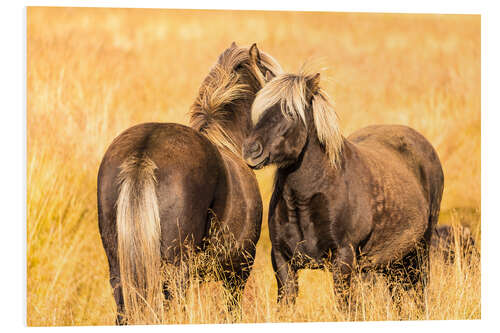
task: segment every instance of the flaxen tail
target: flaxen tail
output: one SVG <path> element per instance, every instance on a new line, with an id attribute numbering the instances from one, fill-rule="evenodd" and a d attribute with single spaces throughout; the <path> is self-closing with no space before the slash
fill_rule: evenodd
<path id="1" fill-rule="evenodd" d="M 119 178 L 120 186 L 116 214 L 118 241 L 118 252 L 122 287 L 126 312 L 125 317 L 128 321 L 141 322 L 159 322 L 160 315 L 162 310 L 160 237 L 161 233 L 158 201 L 155 188 L 156 180 L 154 172 L 157 167 L 153 161 L 146 156 L 139 157 L 133 156 L 122 162 Z"/>

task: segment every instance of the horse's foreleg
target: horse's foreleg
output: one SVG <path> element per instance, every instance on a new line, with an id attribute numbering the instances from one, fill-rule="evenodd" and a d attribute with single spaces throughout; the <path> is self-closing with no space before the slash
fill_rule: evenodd
<path id="1" fill-rule="evenodd" d="M 289 260 L 288 262 L 280 252 L 273 249 L 271 257 L 272 261 L 273 269 L 274 269 L 277 281 L 278 291 L 277 302 L 282 304 L 283 300 L 287 305 L 289 303 L 294 304 L 298 293 L 298 281 L 297 272 Z"/>
<path id="2" fill-rule="evenodd" d="M 332 271 L 333 275 L 334 289 L 336 297 L 341 300 L 341 307 L 346 308 L 349 302 L 351 279 L 354 263 L 355 255 L 352 247 L 349 245 L 342 247 L 338 248 L 333 258 L 332 263 Z"/>

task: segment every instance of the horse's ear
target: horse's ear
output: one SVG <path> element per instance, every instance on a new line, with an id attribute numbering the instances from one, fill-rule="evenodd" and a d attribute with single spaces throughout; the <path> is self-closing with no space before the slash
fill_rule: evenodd
<path id="1" fill-rule="evenodd" d="M 230 46 L 230 48 L 236 48 L 237 46 L 235 42 L 236 41 L 233 41 Z"/>
<path id="2" fill-rule="evenodd" d="M 270 70 L 266 71 L 265 80 L 267 82 L 269 82 L 273 77 L 270 71 L 268 71 Z"/>
<path id="3" fill-rule="evenodd" d="M 255 64 L 260 63 L 260 53 L 257 47 L 256 43 L 255 43 L 250 47 L 249 52 L 250 62 Z"/>
<path id="4" fill-rule="evenodd" d="M 311 78 L 307 80 L 307 85 L 313 95 L 317 93 L 319 91 L 320 77 L 320 73 L 317 73 Z"/>

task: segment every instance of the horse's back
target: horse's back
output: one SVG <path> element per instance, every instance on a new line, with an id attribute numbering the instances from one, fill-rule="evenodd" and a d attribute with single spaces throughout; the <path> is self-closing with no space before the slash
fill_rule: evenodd
<path id="1" fill-rule="evenodd" d="M 415 130 L 407 126 L 401 125 L 374 125 L 360 129 L 349 136 L 349 140 L 359 146 L 376 153 L 380 152 L 383 159 L 390 163 L 401 163 L 409 169 L 421 185 L 426 193 L 427 198 L 430 202 L 433 196 L 439 196 L 443 189 L 444 178 L 441 163 L 436 151 L 429 141 L 421 134 Z"/>
<path id="2" fill-rule="evenodd" d="M 377 151 L 377 147 L 383 147 L 390 150 L 399 155 L 405 157 L 415 157 L 420 162 L 425 159 L 432 163 L 438 162 L 440 166 L 439 159 L 435 150 L 428 140 L 421 134 L 412 128 L 404 125 L 371 125 L 363 128 L 351 134 L 348 139 L 352 142 L 360 145 L 367 146 Z"/>
<path id="3" fill-rule="evenodd" d="M 98 200 L 100 219 L 101 233 L 106 232 L 106 228 L 115 229 L 116 205 L 120 189 L 120 178 L 125 166 L 130 159 L 151 161 L 156 185 L 155 191 L 158 199 L 158 207 L 161 224 L 162 251 L 166 257 L 174 257 L 175 253 L 167 253 L 167 248 L 175 249 L 179 246 L 172 246 L 172 242 L 182 243 L 187 237 L 192 238 L 195 244 L 199 244 L 206 232 L 208 211 L 216 193 L 216 189 L 223 181 L 223 164 L 219 151 L 205 137 L 192 129 L 182 125 L 170 123 L 145 123 L 131 127 L 118 136 L 112 143 L 105 154 L 100 166 L 98 180 Z M 139 177 L 140 172 L 131 170 L 130 177 Z"/>

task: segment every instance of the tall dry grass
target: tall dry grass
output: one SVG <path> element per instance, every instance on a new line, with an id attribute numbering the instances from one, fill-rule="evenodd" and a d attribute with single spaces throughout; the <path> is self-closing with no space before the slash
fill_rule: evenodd
<path id="1" fill-rule="evenodd" d="M 188 11 L 135 9 L 28 8 L 27 13 L 27 185 L 27 315 L 29 325 L 69 325 L 114 324 L 115 307 L 108 281 L 108 267 L 97 229 L 96 196 L 97 169 L 108 143 L 123 130 L 139 122 L 154 121 L 187 123 L 187 113 L 202 80 L 217 57 L 233 40 L 244 45 L 255 42 L 279 61 L 285 69 L 295 71 L 307 59 L 319 57 L 328 67 L 322 77 L 332 78 L 323 84 L 327 92 L 334 97 L 345 136 L 362 126 L 378 123 L 406 124 L 423 133 L 437 149 L 445 171 L 445 188 L 440 223 L 467 224 L 480 246 L 480 16 L 270 12 Z M 480 265 L 476 258 L 469 264 L 445 265 L 440 258 L 433 257 L 426 313 L 416 307 L 411 294 L 406 295 L 401 309 L 394 308 L 382 279 L 377 278 L 374 285 L 360 279 L 352 290 L 359 302 L 347 312 L 339 311 L 333 294 L 330 274 L 320 271 L 302 271 L 299 278 L 300 292 L 295 307 L 279 310 L 275 303 L 276 285 L 270 261 L 270 243 L 265 219 L 255 265 L 243 297 L 241 322 L 427 319 L 480 319 Z M 221 323 L 232 319 L 225 307 L 220 283 L 210 282 L 200 284 L 194 278 L 183 302 L 174 301 L 160 319 L 166 323 Z M 272 168 L 257 172 L 266 213 L 271 191 Z"/>

